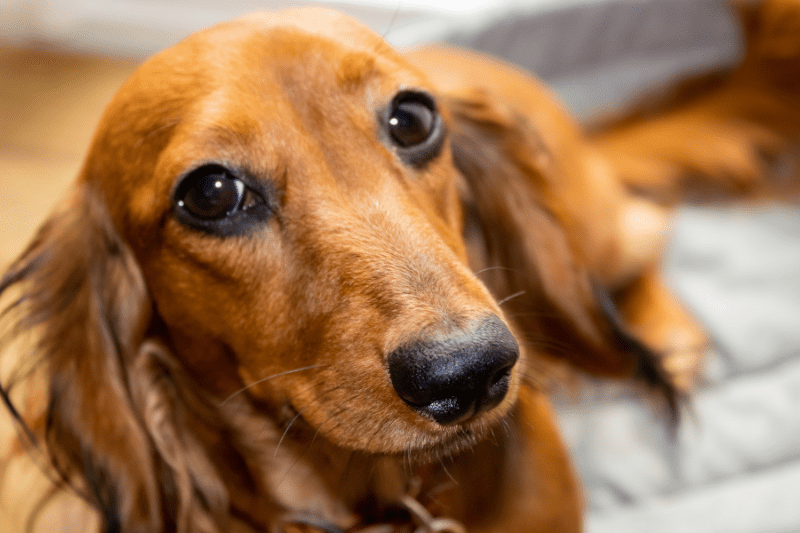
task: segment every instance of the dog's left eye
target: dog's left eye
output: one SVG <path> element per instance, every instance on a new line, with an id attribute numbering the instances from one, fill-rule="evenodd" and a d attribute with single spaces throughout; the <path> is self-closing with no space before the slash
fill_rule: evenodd
<path id="1" fill-rule="evenodd" d="M 420 144 L 427 140 L 433 131 L 436 116 L 435 111 L 429 104 L 409 98 L 405 98 L 396 102 L 389 120 L 389 128 L 392 139 L 400 146 L 406 148 Z"/>
<path id="2" fill-rule="evenodd" d="M 396 95 L 390 106 L 385 124 L 390 139 L 397 148 L 398 154 L 407 162 L 417 167 L 437 156 L 441 148 L 444 136 L 444 127 L 435 103 L 431 96 L 424 92 L 416 91 L 403 91 Z"/>
<path id="3" fill-rule="evenodd" d="M 196 169 L 185 176 L 179 184 L 175 194 L 176 214 L 179 221 L 199 229 L 224 235 L 242 232 L 251 222 L 264 219 L 269 211 L 262 196 L 255 192 L 229 170 L 221 165 L 211 164 Z"/>

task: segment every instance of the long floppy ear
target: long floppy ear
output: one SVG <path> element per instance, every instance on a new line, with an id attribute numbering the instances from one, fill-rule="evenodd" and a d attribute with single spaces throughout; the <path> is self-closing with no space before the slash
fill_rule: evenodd
<path id="1" fill-rule="evenodd" d="M 81 182 L 68 202 L 43 225 L 34 241 L 0 281 L 0 294 L 6 303 L 2 315 L 8 334 L 3 347 L 7 349 L 13 339 L 30 335 L 35 340 L 30 351 L 16 356 L 24 377 L 34 371 L 44 379 L 46 394 L 42 412 L 33 420 L 18 412 L 11 400 L 11 388 L 16 380 L 7 380 L 0 389 L 4 401 L 32 440 L 34 453 L 42 452 L 60 479 L 77 490 L 99 512 L 105 531 L 158 532 L 174 528 L 187 530 L 186 508 L 197 507 L 196 495 L 201 493 L 207 513 L 226 505 L 224 490 L 204 458 L 206 451 L 189 436 L 180 433 L 176 419 L 188 401 L 171 393 L 174 385 L 159 377 L 169 375 L 167 351 L 145 340 L 153 327 L 152 307 L 140 270 L 130 250 L 116 232 L 105 208 L 87 184 Z"/>
<path id="2" fill-rule="evenodd" d="M 666 396 L 674 412 L 675 392 L 657 356 L 627 331 L 607 291 L 597 283 L 571 246 L 566 230 L 545 200 L 548 184 L 554 177 L 549 163 L 551 159 L 537 133 L 525 119 L 480 90 L 448 99 L 446 103 L 452 117 L 451 134 L 454 161 L 463 176 L 462 198 L 465 216 L 465 238 L 471 265 L 519 327 L 532 351 L 563 359 L 588 372 L 601 375 L 638 377 Z"/>
<path id="3" fill-rule="evenodd" d="M 134 519 L 158 532 L 155 516 L 160 513 L 160 504 L 154 497 L 156 480 L 148 458 L 149 443 L 131 406 L 126 374 L 127 362 L 136 351 L 148 324 L 150 307 L 143 281 L 130 253 L 116 235 L 102 206 L 85 187 L 80 187 L 72 196 L 42 227 L 32 243 L 2 279 L 0 290 L 3 294 L 14 293 L 16 299 L 4 309 L 4 319 L 11 322 L 11 333 L 16 336 L 31 333 L 35 338 L 34 348 L 19 361 L 24 365 L 40 365 L 47 386 L 44 416 L 30 425 L 45 441 L 46 453 L 58 475 L 81 491 L 86 499 L 100 511 L 107 530 L 118 530 L 124 511 L 138 515 Z"/>

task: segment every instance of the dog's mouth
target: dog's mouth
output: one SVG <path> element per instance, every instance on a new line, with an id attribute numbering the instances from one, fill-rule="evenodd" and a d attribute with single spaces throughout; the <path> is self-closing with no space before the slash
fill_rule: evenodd
<path id="1" fill-rule="evenodd" d="M 428 464 L 451 458 L 474 447 L 492 434 L 499 421 L 491 421 L 481 420 L 471 422 L 467 424 L 449 427 L 426 440 L 425 445 L 411 445 L 402 452 L 403 459 L 413 466 Z"/>
<path id="2" fill-rule="evenodd" d="M 499 318 L 493 316 L 473 322 L 473 327 L 450 334 L 405 344 L 385 357 L 383 368 L 377 363 L 364 367 L 357 364 L 330 366 L 317 373 L 293 375 L 292 383 L 284 383 L 278 427 L 283 439 L 322 439 L 340 448 L 371 454 L 388 455 L 401 454 L 424 461 L 454 454 L 473 446 L 497 427 L 515 403 L 520 380 L 518 345 L 509 330 Z"/>
<path id="3" fill-rule="evenodd" d="M 389 409 L 372 409 L 365 405 L 352 405 L 347 410 L 338 404 L 300 407 L 289 403 L 282 408 L 278 426 L 281 443 L 296 440 L 300 442 L 326 441 L 339 448 L 361 453 L 389 456 L 401 455 L 411 463 L 429 463 L 466 451 L 485 439 L 497 434 L 515 405 L 519 380 L 514 375 L 503 376 L 498 386 L 508 390 L 502 401 L 493 407 L 471 405 L 467 407 L 445 405 L 441 408 L 451 414 L 456 411 L 464 413 L 459 420 L 454 420 L 444 424 L 421 412 L 419 408 L 409 408 L 395 401 Z M 429 411 L 437 406 L 425 406 L 422 410 Z M 324 413 L 322 417 L 318 416 L 319 411 Z M 461 401 L 456 398 L 453 403 Z"/>
<path id="4" fill-rule="evenodd" d="M 326 428 L 313 423 L 304 416 L 303 411 L 287 403 L 281 410 L 281 441 L 285 444 L 287 440 L 298 439 L 305 442 L 310 439 L 320 441 L 325 440 L 339 447 L 355 451 L 385 456 L 399 456 L 410 465 L 415 466 L 439 461 L 470 449 L 493 433 L 496 427 L 504 422 L 505 412 L 473 417 L 466 421 L 453 423 L 443 426 L 422 422 L 427 427 L 409 426 L 400 417 L 390 422 L 377 423 L 378 430 L 371 429 L 377 425 L 363 420 L 361 425 L 348 427 L 346 422 L 338 423 L 334 428 Z"/>

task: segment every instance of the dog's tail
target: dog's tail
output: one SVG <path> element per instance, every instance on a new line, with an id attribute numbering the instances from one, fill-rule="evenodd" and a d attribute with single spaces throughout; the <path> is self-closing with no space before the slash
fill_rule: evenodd
<path id="1" fill-rule="evenodd" d="M 729 70 L 708 74 L 684 81 L 657 96 L 651 95 L 625 116 L 599 126 L 592 138 L 631 190 L 666 205 L 689 200 L 707 200 L 719 197 L 800 197 L 800 47 L 800 3 L 795 0 L 768 0 L 756 3 L 740 1 L 735 4 L 743 30 L 747 50 L 741 63 Z"/>

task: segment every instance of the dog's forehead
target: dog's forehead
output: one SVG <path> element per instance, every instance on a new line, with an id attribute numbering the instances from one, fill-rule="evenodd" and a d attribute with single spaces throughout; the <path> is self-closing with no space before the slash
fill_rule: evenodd
<path id="1" fill-rule="evenodd" d="M 330 11 L 306 8 L 287 12 L 255 14 L 213 27 L 193 35 L 177 45 L 160 53 L 141 67 L 129 84 L 118 93 L 112 114 L 136 115 L 139 119 L 135 125 L 138 133 L 146 135 L 169 124 L 188 124 L 212 120 L 235 108 L 242 117 L 250 115 L 254 123 L 302 113 L 305 108 L 319 108 L 330 114 L 349 94 L 359 99 L 366 95 L 365 109 L 387 104 L 399 89 L 410 88 L 433 89 L 426 75 L 372 31 L 349 17 Z"/>
<path id="2" fill-rule="evenodd" d="M 210 57 L 226 58 L 237 55 L 234 65 L 249 61 L 254 68 L 270 67 L 281 68 L 291 65 L 299 69 L 309 69 L 308 61 L 315 59 L 340 70 L 341 77 L 346 78 L 368 73 L 370 69 L 382 69 L 394 72 L 409 70 L 419 75 L 418 71 L 376 33 L 355 20 L 337 12 L 314 8 L 304 8 L 281 12 L 253 14 L 221 25 L 193 36 L 195 40 L 203 41 Z M 224 62 L 210 62 L 206 67 L 224 67 Z"/>
<path id="3" fill-rule="evenodd" d="M 316 84 L 331 83 L 325 74 L 334 73 L 340 85 L 355 85 L 373 75 L 383 74 L 395 79 L 395 83 L 413 85 L 426 84 L 426 76 L 384 41 L 382 37 L 352 18 L 336 12 L 317 8 L 303 8 L 289 11 L 258 13 L 220 24 L 194 34 L 174 46 L 159 53 L 139 69 L 135 77 L 140 82 L 129 84 L 129 90 L 120 92 L 121 99 L 151 100 L 152 93 L 170 93 L 170 99 L 180 100 L 204 95 L 222 85 L 235 85 L 237 80 L 267 79 L 274 75 L 283 76 L 286 84 L 296 90 Z"/>
<path id="4" fill-rule="evenodd" d="M 350 44 L 351 46 L 369 50 L 379 49 L 386 51 L 391 49 L 380 36 L 361 23 L 339 12 L 318 8 L 307 7 L 298 9 L 276 12 L 255 13 L 232 22 L 233 25 L 255 25 L 265 30 L 292 27 L 309 35 Z"/>
<path id="5" fill-rule="evenodd" d="M 290 136 L 279 137 L 297 117 L 320 109 L 327 113 L 342 112 L 339 105 L 348 91 L 357 101 L 367 103 L 362 119 L 390 101 L 398 88 L 427 86 L 427 78 L 371 30 L 344 15 L 320 9 L 305 9 L 252 15 L 201 31 L 148 60 L 126 83 L 109 106 L 98 129 L 87 167 L 86 177 L 99 180 L 114 204 L 127 197 L 145 213 L 154 213 L 153 205 L 164 202 L 176 176 L 198 161 L 214 159 L 219 152 L 204 151 L 209 144 L 245 145 L 242 138 L 257 136 L 259 131 L 271 131 L 284 145 Z M 118 208 L 135 219 L 139 209 L 130 206 Z M 139 161 L 135 173 L 119 161 Z M 234 142 L 227 142 L 219 132 L 236 134 Z M 281 149 L 256 142 L 266 152 Z M 267 153 L 264 162 L 279 159 Z"/>

